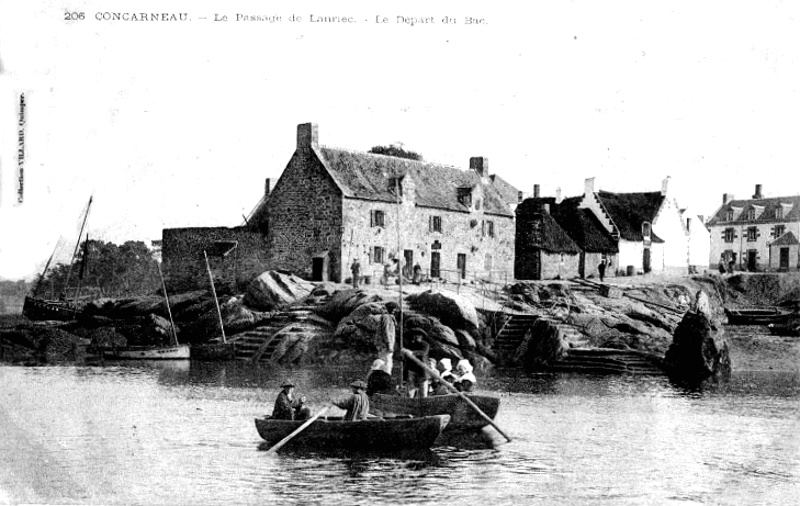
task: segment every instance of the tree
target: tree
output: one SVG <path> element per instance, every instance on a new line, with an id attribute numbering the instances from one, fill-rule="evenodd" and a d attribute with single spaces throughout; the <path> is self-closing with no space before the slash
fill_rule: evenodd
<path id="1" fill-rule="evenodd" d="M 387 146 L 374 146 L 368 151 L 371 153 L 384 155 L 421 161 L 423 158 L 421 154 L 405 149 L 401 143 L 395 144 L 394 143 Z"/>
<path id="2" fill-rule="evenodd" d="M 84 241 L 70 273 L 69 264 L 58 264 L 49 271 L 40 289 L 44 294 L 50 291 L 53 298 L 63 295 L 69 298 L 74 298 L 79 282 L 83 293 L 90 291 L 99 291 L 100 296 L 128 296 L 149 294 L 158 290 L 160 284 L 153 254 L 142 241 L 128 241 L 120 246 L 113 243 L 89 239 L 88 244 Z"/>

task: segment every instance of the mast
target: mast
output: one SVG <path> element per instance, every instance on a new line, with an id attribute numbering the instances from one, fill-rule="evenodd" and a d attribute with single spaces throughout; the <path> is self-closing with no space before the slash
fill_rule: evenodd
<path id="1" fill-rule="evenodd" d="M 401 243 L 400 221 L 401 215 L 401 204 L 399 186 L 399 177 L 395 177 L 395 192 L 397 207 L 396 227 L 397 235 L 398 259 L 398 284 L 399 290 L 398 294 L 399 314 L 399 335 L 400 349 L 404 349 L 403 332 L 403 299 L 402 295 L 403 279 L 402 264 L 400 259 L 404 258 Z M 400 380 L 399 384 L 402 384 L 404 365 L 404 359 L 400 361 Z"/>
<path id="2" fill-rule="evenodd" d="M 223 321 L 219 304 L 216 293 L 215 288 L 212 272 L 210 266 L 207 255 L 206 250 L 203 250 L 207 271 L 209 276 L 212 294 L 214 298 L 216 308 L 219 320 L 219 324 L 222 336 L 223 343 L 227 343 L 224 328 Z"/>
<path id="3" fill-rule="evenodd" d="M 172 315 L 169 301 L 165 284 L 162 272 L 159 264 L 157 260 L 156 262 L 157 267 L 164 294 L 164 296 L 170 321 L 172 330 L 173 337 L 175 342 L 176 346 L 179 346 L 176 330 L 174 322 Z"/>
<path id="4" fill-rule="evenodd" d="M 67 290 L 73 266 L 78 250 L 80 246 L 80 237 L 83 236 L 83 232 L 87 221 L 93 199 L 93 196 L 90 196 L 86 209 L 76 244 L 73 252 L 64 286 L 64 290 Z"/>
<path id="5" fill-rule="evenodd" d="M 79 279 L 75 297 L 74 302 L 77 305 L 81 289 L 82 283 L 87 265 L 88 261 L 88 255 L 89 235 L 87 231 L 86 238 L 84 243 L 83 254 L 81 261 L 81 265 L 79 273 Z"/>

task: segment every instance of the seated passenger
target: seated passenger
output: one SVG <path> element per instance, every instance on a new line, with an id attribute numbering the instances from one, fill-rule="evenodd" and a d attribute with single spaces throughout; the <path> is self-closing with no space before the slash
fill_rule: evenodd
<path id="1" fill-rule="evenodd" d="M 272 415 L 272 419 L 293 420 L 297 419 L 295 411 L 304 407 L 305 397 L 301 395 L 298 399 L 294 394 L 295 384 L 290 381 L 284 381 L 281 386 L 282 390 L 276 399 Z"/>
<path id="2" fill-rule="evenodd" d="M 467 359 L 463 359 L 458 362 L 456 369 L 459 375 L 454 385 L 460 392 L 472 392 L 474 387 L 477 382 L 476 378 L 473 373 L 473 368 Z"/>

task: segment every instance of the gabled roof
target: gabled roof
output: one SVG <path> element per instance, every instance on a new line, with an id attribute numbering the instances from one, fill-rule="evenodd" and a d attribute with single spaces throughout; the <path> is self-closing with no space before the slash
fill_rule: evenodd
<path id="1" fill-rule="evenodd" d="M 582 197 L 565 198 L 560 204 L 551 205 L 551 214 L 558 224 L 582 250 L 592 253 L 615 253 L 619 252 L 617 243 L 589 208 L 580 209 L 579 207 Z"/>
<path id="2" fill-rule="evenodd" d="M 722 206 L 708 222 L 708 226 L 746 223 L 764 223 L 794 221 L 800 220 L 800 196 L 788 196 L 757 199 L 733 200 Z M 756 209 L 756 215 L 754 220 L 747 219 L 748 211 L 752 208 Z M 730 209 L 735 209 L 734 220 L 727 220 L 727 214 Z M 778 218 L 777 208 L 781 208 L 782 217 Z"/>
<path id="3" fill-rule="evenodd" d="M 538 248 L 555 253 L 580 253 L 580 248 L 559 225 L 553 217 L 541 207 L 543 203 L 549 203 L 550 199 L 527 198 L 516 209 L 517 222 L 516 231 L 516 248 Z M 537 226 L 541 227 L 538 231 L 534 230 Z"/>
<path id="4" fill-rule="evenodd" d="M 519 203 L 519 190 L 496 174 L 494 174 L 489 176 L 495 187 L 502 197 L 505 202 L 510 205 L 515 205 Z"/>
<path id="5" fill-rule="evenodd" d="M 470 208 L 458 202 L 457 187 L 472 187 L 481 184 L 481 178 L 472 170 L 465 171 L 449 166 L 382 155 L 358 152 L 335 148 L 320 147 L 318 151 L 332 176 L 347 197 L 386 202 L 396 202 L 395 196 L 388 186 L 389 178 L 410 175 L 416 188 L 415 201 L 416 205 L 453 211 L 469 212 Z M 483 208 L 486 213 L 512 217 L 512 213 L 501 193 L 491 184 L 485 184 L 483 188 Z"/>
<path id="6" fill-rule="evenodd" d="M 789 246 L 796 245 L 800 244 L 798 240 L 791 231 L 784 234 L 770 244 L 770 246 Z"/>
<path id="7" fill-rule="evenodd" d="M 615 193 L 603 191 L 597 191 L 596 195 L 610 216 L 617 228 L 622 239 L 638 242 L 643 241 L 642 226 L 645 221 L 652 224 L 664 200 L 664 195 L 660 192 L 628 193 Z M 652 242 L 660 243 L 665 242 L 651 231 L 651 238 Z"/>

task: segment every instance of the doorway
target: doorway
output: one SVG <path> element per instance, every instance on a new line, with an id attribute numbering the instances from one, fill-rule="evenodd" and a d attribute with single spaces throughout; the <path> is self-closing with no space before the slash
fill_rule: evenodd
<path id="1" fill-rule="evenodd" d="M 460 279 L 464 279 L 466 276 L 466 254 L 457 254 L 457 269 L 459 273 Z"/>
<path id="2" fill-rule="evenodd" d="M 403 275 L 410 278 L 412 275 L 414 262 L 413 261 L 413 250 L 404 250 L 404 260 Z"/>
<path id="3" fill-rule="evenodd" d="M 789 270 L 789 265 L 790 251 L 788 247 L 781 247 L 779 254 L 779 268 L 782 270 Z"/>
<path id="4" fill-rule="evenodd" d="M 312 257 L 312 264 L 311 281 L 329 281 L 328 270 L 329 260 L 327 251 L 322 253 L 317 254 Z"/>
<path id="5" fill-rule="evenodd" d="M 651 252 L 650 248 L 645 248 L 643 251 L 643 269 L 644 273 L 648 273 L 651 272 Z"/>
<path id="6" fill-rule="evenodd" d="M 757 270 L 757 250 L 747 250 L 747 270 L 753 272 Z"/>
<path id="7" fill-rule="evenodd" d="M 440 271 L 440 252 L 436 251 L 431 251 L 430 274 L 430 278 L 439 278 L 441 274 Z"/>

